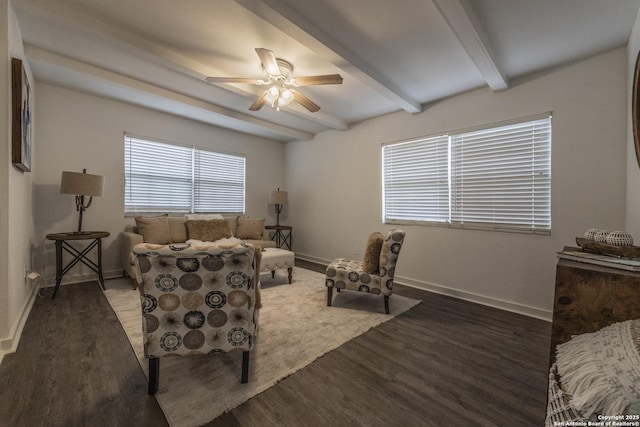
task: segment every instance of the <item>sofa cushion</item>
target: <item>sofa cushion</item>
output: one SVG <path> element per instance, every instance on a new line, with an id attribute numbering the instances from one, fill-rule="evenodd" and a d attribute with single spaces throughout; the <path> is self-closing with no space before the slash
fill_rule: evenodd
<path id="1" fill-rule="evenodd" d="M 367 273 L 378 273 L 379 271 L 380 252 L 384 241 L 384 235 L 379 232 L 374 232 L 369 236 L 366 247 L 363 260 L 363 270 Z"/>
<path id="2" fill-rule="evenodd" d="M 233 237 L 229 229 L 228 222 L 224 219 L 211 219 L 209 220 L 187 220 L 186 225 L 188 232 L 188 238 L 190 239 L 199 240 L 207 242 L 213 242 L 217 240 Z"/>
<path id="3" fill-rule="evenodd" d="M 135 220 L 138 231 L 138 233 L 142 235 L 145 243 L 164 244 L 172 243 L 170 230 L 168 220 L 168 215 L 153 216 L 136 216 Z"/>
<path id="4" fill-rule="evenodd" d="M 238 215 L 234 215 L 230 216 L 224 216 L 224 218 L 228 221 L 229 227 L 230 230 L 233 236 L 237 237 L 238 219 Z"/>
<path id="5" fill-rule="evenodd" d="M 265 219 L 263 218 L 254 218 L 238 217 L 238 227 L 236 237 L 243 239 L 255 239 L 257 240 L 262 239 Z"/>
<path id="6" fill-rule="evenodd" d="M 171 217 L 171 215 L 168 219 L 172 242 L 175 243 L 181 243 L 185 242 L 188 238 L 187 233 L 186 222 L 184 217 Z"/>

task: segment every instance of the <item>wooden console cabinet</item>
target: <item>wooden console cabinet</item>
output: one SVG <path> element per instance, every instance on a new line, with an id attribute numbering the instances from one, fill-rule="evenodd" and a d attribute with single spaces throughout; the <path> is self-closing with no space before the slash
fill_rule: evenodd
<path id="1" fill-rule="evenodd" d="M 635 272 L 561 259 L 557 263 L 550 356 L 550 366 L 555 360 L 555 351 L 556 345 L 569 341 L 572 335 L 594 332 L 613 323 L 632 319 L 640 318 L 640 272 Z"/>

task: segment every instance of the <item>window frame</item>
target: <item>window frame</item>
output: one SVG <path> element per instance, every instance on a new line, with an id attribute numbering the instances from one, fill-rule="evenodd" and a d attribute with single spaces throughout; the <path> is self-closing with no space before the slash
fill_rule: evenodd
<path id="1" fill-rule="evenodd" d="M 125 216 L 166 213 L 177 216 L 188 214 L 205 214 L 209 213 L 224 214 L 244 214 L 246 209 L 246 155 L 238 153 L 231 153 L 191 144 L 180 143 L 128 133 L 124 133 L 123 142 L 124 189 L 124 210 Z M 150 203 L 149 199 L 136 204 L 130 200 L 131 186 L 136 184 L 129 179 L 132 172 L 130 163 L 132 144 L 136 142 L 167 146 L 167 151 L 184 154 L 189 153 L 175 163 L 183 163 L 173 168 L 183 168 L 185 173 L 179 177 L 168 178 L 168 183 L 177 182 L 181 179 L 189 186 L 188 190 L 176 193 L 183 198 L 183 203 L 175 204 L 168 202 L 161 206 L 159 202 Z M 198 206 L 197 198 L 202 196 L 202 191 L 198 191 L 203 182 L 218 182 L 210 178 L 217 173 L 220 177 L 222 168 L 218 169 L 207 169 L 213 172 L 202 177 L 198 172 L 203 169 L 201 160 L 203 156 L 212 158 L 219 157 L 234 165 L 237 173 L 234 179 L 228 179 L 227 183 L 234 181 L 240 187 L 227 192 L 235 195 L 221 204 L 232 209 L 204 210 Z M 148 180 L 165 179 L 168 171 L 161 169 L 159 174 L 154 167 L 153 173 L 148 175 Z M 148 189 L 153 184 L 143 183 L 138 185 Z M 156 160 L 147 156 L 143 161 L 150 163 Z M 173 163 L 166 161 L 167 168 Z M 236 201 L 231 206 L 228 200 Z M 229 169 L 224 169 L 225 174 L 229 173 Z M 206 162 L 209 168 L 212 162 Z M 168 201 L 172 199 L 169 198 L 160 200 Z M 153 168 L 147 166 L 147 171 Z M 211 194 L 204 194 L 210 198 Z"/>
<path id="2" fill-rule="evenodd" d="M 554 115 L 550 112 L 473 127 L 405 140 L 391 142 L 382 144 L 382 222 L 386 224 L 435 226 L 450 228 L 497 231 L 547 235 L 551 234 L 552 221 L 551 208 L 551 181 L 552 119 Z M 542 203 L 529 210 L 533 215 L 539 207 L 543 214 L 543 221 L 539 222 L 537 217 L 530 222 L 524 222 L 513 225 L 503 222 L 495 222 L 457 221 L 459 216 L 456 210 L 456 200 L 454 200 L 456 179 L 454 168 L 454 156 L 456 148 L 454 138 L 473 133 L 481 133 L 486 130 L 499 133 L 501 129 L 521 125 L 529 125 L 536 128 L 532 123 L 548 121 L 546 129 L 548 136 L 541 146 L 546 147 L 546 152 L 537 153 L 533 147 L 537 147 L 538 138 L 532 136 L 530 144 L 532 148 L 527 153 L 534 161 L 542 159 L 544 167 L 540 180 L 543 181 Z M 388 187 L 396 184 L 389 184 L 386 168 L 388 167 L 386 163 L 388 156 L 386 152 L 390 147 L 396 147 L 404 145 L 419 144 L 426 141 L 434 140 L 443 135 L 448 139 L 448 184 L 449 188 L 448 199 L 449 216 L 445 220 L 423 219 L 419 218 L 423 213 L 419 212 L 411 219 L 393 217 L 394 212 L 388 212 Z M 532 173 L 530 179 L 532 183 L 536 181 L 536 175 Z M 503 210 L 502 218 L 508 218 L 507 210 Z M 421 159 L 413 163 L 420 163 Z M 539 201 L 532 196 L 532 200 Z"/>

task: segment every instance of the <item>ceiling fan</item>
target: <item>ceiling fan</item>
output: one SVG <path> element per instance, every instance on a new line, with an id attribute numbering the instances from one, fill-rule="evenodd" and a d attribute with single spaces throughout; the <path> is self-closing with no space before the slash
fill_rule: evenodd
<path id="1" fill-rule="evenodd" d="M 276 57 L 272 50 L 261 48 L 255 48 L 256 52 L 261 60 L 263 69 L 267 75 L 267 80 L 260 79 L 235 77 L 206 77 L 207 81 L 213 83 L 244 83 L 269 86 L 248 109 L 254 111 L 260 110 L 265 103 L 278 110 L 293 101 L 297 102 L 311 112 L 318 112 L 321 108 L 309 98 L 297 91 L 296 87 L 313 85 L 342 84 L 343 78 L 338 74 L 296 77 L 292 75 L 294 67 L 290 62 Z"/>

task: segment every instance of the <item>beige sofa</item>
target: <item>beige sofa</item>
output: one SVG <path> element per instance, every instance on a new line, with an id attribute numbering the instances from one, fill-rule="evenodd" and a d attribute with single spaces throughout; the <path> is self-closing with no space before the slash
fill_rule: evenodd
<path id="1" fill-rule="evenodd" d="M 242 216 L 225 216 L 224 218 L 227 222 L 232 236 L 239 238 L 244 242 L 252 244 L 262 248 L 272 247 L 276 247 L 275 242 L 269 239 L 268 231 L 261 226 L 261 235 L 257 234 L 256 225 L 260 223 L 261 219 L 252 219 Z M 158 242 L 145 242 L 143 236 L 135 225 L 131 225 L 126 227 L 125 231 L 121 233 L 120 239 L 121 249 L 120 254 L 123 273 L 129 275 L 134 281 L 134 287 L 137 287 L 136 279 L 135 258 L 133 251 L 134 246 L 143 243 L 160 243 Z M 167 217 L 170 236 L 170 243 L 184 243 L 190 238 L 187 223 L 187 217 Z M 249 223 L 252 227 L 244 226 Z"/>

